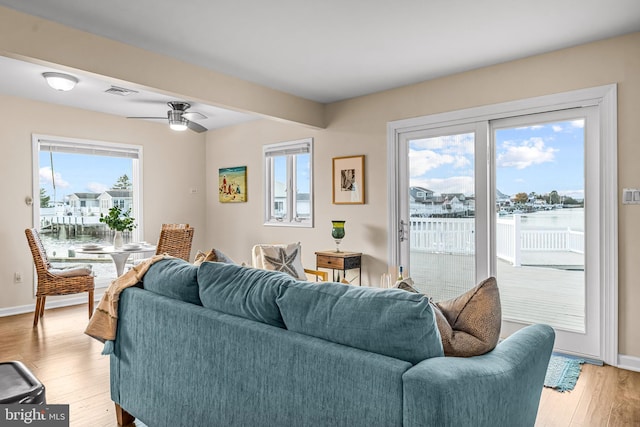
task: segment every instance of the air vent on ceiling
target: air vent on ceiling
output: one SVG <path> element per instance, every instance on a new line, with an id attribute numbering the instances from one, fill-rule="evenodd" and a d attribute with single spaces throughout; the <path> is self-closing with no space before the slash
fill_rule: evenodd
<path id="1" fill-rule="evenodd" d="M 130 95 L 134 93 L 138 93 L 137 91 L 124 88 L 116 86 L 110 86 L 112 87 L 108 89 L 104 92 L 108 93 L 121 96 L 126 96 Z"/>

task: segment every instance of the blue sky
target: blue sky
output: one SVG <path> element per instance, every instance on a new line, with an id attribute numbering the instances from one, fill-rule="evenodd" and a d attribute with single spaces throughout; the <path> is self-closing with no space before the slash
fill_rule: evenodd
<path id="1" fill-rule="evenodd" d="M 101 156 L 60 153 L 53 152 L 53 166 L 56 188 L 56 197 L 58 201 L 63 201 L 63 197 L 76 192 L 94 192 L 99 193 L 112 187 L 117 181 L 119 177 L 126 173 L 132 179 L 132 160 L 127 158 L 121 158 Z M 40 180 L 40 187 L 46 189 L 46 193 L 53 199 L 53 192 L 51 164 L 49 152 L 40 152 L 39 158 L 40 166 L 39 172 Z"/>
<path id="2" fill-rule="evenodd" d="M 556 190 L 561 195 L 566 195 L 579 199 L 584 198 L 584 120 L 576 120 L 550 123 L 525 127 L 496 130 L 496 181 L 498 190 L 507 195 L 514 195 L 520 192 L 543 194 Z M 461 192 L 467 195 L 473 194 L 473 171 L 474 147 L 472 134 L 448 136 L 410 141 L 410 181 L 412 186 L 421 186 L 439 193 Z"/>

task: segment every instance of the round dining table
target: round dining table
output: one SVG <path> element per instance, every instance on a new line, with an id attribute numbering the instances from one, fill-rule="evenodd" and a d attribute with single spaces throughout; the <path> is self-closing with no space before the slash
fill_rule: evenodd
<path id="1" fill-rule="evenodd" d="M 86 248 L 80 247 L 74 249 L 76 253 L 101 255 L 102 254 L 110 255 L 115 265 L 116 269 L 117 277 L 122 276 L 126 262 L 131 254 L 138 253 L 149 253 L 153 254 L 156 250 L 156 246 L 152 245 L 141 245 L 137 247 L 125 247 L 126 245 L 121 248 L 115 248 L 112 246 Z"/>

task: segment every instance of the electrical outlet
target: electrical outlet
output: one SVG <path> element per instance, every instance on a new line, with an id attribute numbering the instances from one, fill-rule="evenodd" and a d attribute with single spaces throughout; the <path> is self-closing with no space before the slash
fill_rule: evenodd
<path id="1" fill-rule="evenodd" d="M 14 275 L 14 282 L 17 283 L 22 283 L 23 280 L 22 275 L 20 272 L 15 272 Z"/>
<path id="2" fill-rule="evenodd" d="M 631 188 L 624 188 L 623 190 L 622 199 L 622 203 L 625 204 L 640 204 L 640 191 L 639 189 Z"/>

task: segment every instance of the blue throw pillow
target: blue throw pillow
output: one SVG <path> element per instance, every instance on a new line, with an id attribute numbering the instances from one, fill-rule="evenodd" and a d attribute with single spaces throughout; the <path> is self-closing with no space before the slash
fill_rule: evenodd
<path id="1" fill-rule="evenodd" d="M 198 269 L 198 280 L 200 291 L 200 298 L 204 307 L 225 313 L 283 328 L 284 324 L 278 307 L 275 301 L 282 285 L 296 280 L 284 273 L 270 271 L 239 266 L 234 264 L 229 264 L 214 262 L 203 262 Z"/>
<path id="2" fill-rule="evenodd" d="M 284 286 L 280 295 L 276 301 L 287 329 L 345 345 L 407 361 L 414 364 L 431 357 L 443 356 L 443 349 L 433 310 L 427 298 L 420 294 L 413 294 L 397 289 L 385 289 L 358 287 L 336 283 L 325 283 L 295 282 Z"/>
<path id="3" fill-rule="evenodd" d="M 158 261 L 151 265 L 143 277 L 143 286 L 145 289 L 158 294 L 198 305 L 202 305 L 199 295 L 197 276 L 198 267 L 194 266 L 187 261 L 177 258 L 169 258 Z"/>

